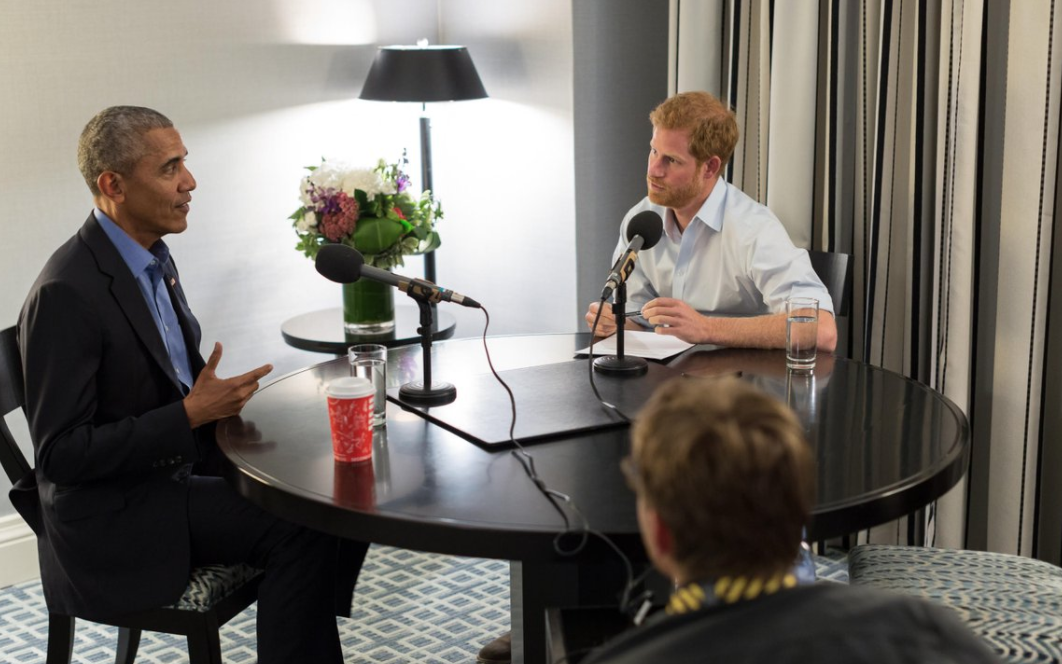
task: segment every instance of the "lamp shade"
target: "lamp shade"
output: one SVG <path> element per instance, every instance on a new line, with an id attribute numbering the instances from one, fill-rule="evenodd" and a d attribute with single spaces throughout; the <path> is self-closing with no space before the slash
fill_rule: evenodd
<path id="1" fill-rule="evenodd" d="M 460 46 L 386 46 L 379 48 L 359 97 L 367 100 L 409 102 L 428 102 L 469 100 L 488 97 L 466 47 Z"/>

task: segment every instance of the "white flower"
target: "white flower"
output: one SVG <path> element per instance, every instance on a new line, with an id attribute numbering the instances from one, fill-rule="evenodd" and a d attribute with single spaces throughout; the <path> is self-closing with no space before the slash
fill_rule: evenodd
<path id="1" fill-rule="evenodd" d="M 303 179 L 301 188 L 300 189 L 300 201 L 303 207 L 309 208 L 315 206 L 311 197 L 311 184 L 308 177 Z"/>
<path id="2" fill-rule="evenodd" d="M 373 200 L 377 194 L 394 194 L 394 186 L 383 181 L 375 171 L 364 169 L 352 169 L 343 173 L 337 188 L 351 196 L 358 190 L 364 191 L 368 199 Z"/>
<path id="3" fill-rule="evenodd" d="M 320 189 L 337 189 L 343 173 L 347 168 L 343 164 L 336 162 L 324 162 L 308 175 L 305 180 Z"/>

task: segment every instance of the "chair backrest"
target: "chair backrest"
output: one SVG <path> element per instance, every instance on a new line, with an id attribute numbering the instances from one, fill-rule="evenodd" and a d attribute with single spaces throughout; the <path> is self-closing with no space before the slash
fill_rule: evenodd
<path id="1" fill-rule="evenodd" d="M 816 251 L 809 251 L 809 256 L 813 268 L 826 287 L 833 301 L 836 316 L 847 316 L 849 311 L 851 294 L 850 254 Z"/>
<path id="2" fill-rule="evenodd" d="M 0 462 L 13 485 L 32 469 L 19 448 L 3 418 L 9 413 L 21 408 L 25 405 L 25 396 L 23 374 L 20 355 L 17 345 L 14 326 L 0 331 Z"/>

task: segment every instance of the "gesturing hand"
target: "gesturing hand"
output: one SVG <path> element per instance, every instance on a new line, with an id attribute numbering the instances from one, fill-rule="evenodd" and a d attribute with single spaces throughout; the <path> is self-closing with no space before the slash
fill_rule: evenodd
<path id="1" fill-rule="evenodd" d="M 207 423 L 238 414 L 249 399 L 258 388 L 259 380 L 273 370 L 272 365 L 267 364 L 241 375 L 225 379 L 217 378 L 216 371 L 222 355 L 222 345 L 216 342 L 213 351 L 191 389 L 183 402 L 190 424 L 193 429 Z"/>

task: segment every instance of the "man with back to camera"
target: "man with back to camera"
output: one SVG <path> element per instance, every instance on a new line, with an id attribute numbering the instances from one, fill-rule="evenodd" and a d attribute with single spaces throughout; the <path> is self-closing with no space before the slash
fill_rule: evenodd
<path id="1" fill-rule="evenodd" d="M 639 252 L 636 266 L 627 281 L 628 311 L 641 311 L 641 320 L 627 319 L 627 329 L 644 330 L 647 322 L 659 334 L 674 335 L 687 342 L 751 348 L 784 348 L 786 331 L 785 300 L 790 297 L 811 297 L 819 300 L 818 348 L 831 353 L 835 349 L 837 334 L 831 297 L 811 266 L 807 252 L 794 246 L 781 222 L 767 209 L 721 178 L 737 143 L 739 132 L 734 113 L 707 92 L 685 92 L 667 99 L 649 114 L 653 129 L 647 168 L 648 195 L 623 218 L 614 262 L 627 246 L 626 229 L 634 215 L 649 209 L 661 215 L 665 234 L 654 247 Z M 616 325 L 610 305 L 603 308 L 596 334 L 603 336 L 615 333 Z M 600 305 L 594 301 L 584 318 L 592 326 Z"/>
<path id="2" fill-rule="evenodd" d="M 622 467 L 637 497 L 638 521 L 645 547 L 654 566 L 674 582 L 675 589 L 663 611 L 589 655 L 582 664 L 730 662 L 734 663 L 861 662 L 887 664 L 999 662 L 991 650 L 946 608 L 921 599 L 832 582 L 800 584 L 792 571 L 804 524 L 809 520 L 815 492 L 815 461 L 798 419 L 786 406 L 739 379 L 676 379 L 660 387 L 633 425 L 631 454 Z"/>
<path id="3" fill-rule="evenodd" d="M 214 422 L 238 414 L 271 368 L 269 364 L 226 380 L 215 375 L 223 350 L 218 342 L 205 363 L 198 351 L 201 330 L 188 305 L 164 236 L 185 231 L 195 180 L 185 163 L 187 151 L 173 123 L 155 110 L 121 105 L 101 111 L 86 126 L 79 139 L 78 162 L 96 206 L 79 231 L 52 255 L 29 293 L 18 321 L 18 339 L 26 381 L 27 415 L 34 444 L 37 490 L 32 496 L 45 596 L 50 612 L 100 619 L 174 603 L 185 589 L 192 566 L 245 562 L 266 570 L 259 589 L 257 634 L 259 662 L 343 662 L 332 600 L 336 584 L 336 540 L 279 520 L 239 497 L 223 479 L 199 473 L 217 462 Z"/>

